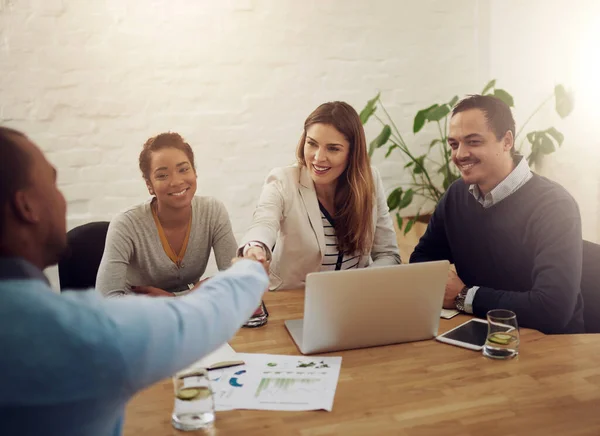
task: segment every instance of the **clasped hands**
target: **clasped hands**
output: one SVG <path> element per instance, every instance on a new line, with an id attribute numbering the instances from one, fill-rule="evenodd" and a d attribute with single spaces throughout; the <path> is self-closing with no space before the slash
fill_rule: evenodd
<path id="1" fill-rule="evenodd" d="M 150 286 L 132 286 L 131 289 L 133 293 L 154 297 L 173 297 L 176 296 L 172 293 L 156 287 Z M 254 260 L 260 262 L 268 275 L 269 273 L 270 262 L 267 259 L 266 251 L 260 247 L 251 247 L 243 258 Z M 210 279 L 210 277 L 198 281 L 191 290 L 196 290 L 201 284 Z M 241 259 L 241 257 L 232 259 L 232 264 Z"/>
<path id="2" fill-rule="evenodd" d="M 450 269 L 448 273 L 448 277 L 445 289 L 443 308 L 448 309 L 456 309 L 455 300 L 458 295 L 465 286 L 464 282 L 460 279 L 454 269 Z"/>

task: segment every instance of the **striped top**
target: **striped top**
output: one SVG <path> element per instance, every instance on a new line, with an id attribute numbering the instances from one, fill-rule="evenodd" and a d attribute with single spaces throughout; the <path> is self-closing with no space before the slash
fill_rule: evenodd
<path id="1" fill-rule="evenodd" d="M 321 217 L 324 231 L 325 247 L 325 251 L 320 271 L 344 270 L 349 269 L 358 268 L 360 257 L 359 255 L 350 255 L 338 252 L 337 244 L 337 239 L 334 224 L 334 220 L 321 203 L 319 201 L 319 206 L 321 213 Z"/>

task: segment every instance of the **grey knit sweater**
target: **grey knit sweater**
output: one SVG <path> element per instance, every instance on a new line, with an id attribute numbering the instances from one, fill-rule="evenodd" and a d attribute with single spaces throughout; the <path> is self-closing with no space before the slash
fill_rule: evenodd
<path id="1" fill-rule="evenodd" d="M 171 292 L 187 290 L 188 285 L 199 280 L 206 268 L 212 247 L 219 270 L 227 269 L 236 253 L 237 245 L 232 230 L 228 214 L 223 204 L 214 198 L 195 196 L 192 201 L 192 225 L 187 249 L 180 269 L 171 261 L 163 249 L 152 213 L 150 200 L 118 215 L 111 221 L 108 231 L 104 253 L 98 272 L 96 286 L 105 296 L 114 297 L 132 293 L 131 286 L 153 286 Z"/>

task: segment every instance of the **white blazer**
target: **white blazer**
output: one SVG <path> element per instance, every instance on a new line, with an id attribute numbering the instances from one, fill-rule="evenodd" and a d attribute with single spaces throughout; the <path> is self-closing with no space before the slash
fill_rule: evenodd
<path id="1" fill-rule="evenodd" d="M 250 241 L 259 241 L 274 250 L 270 270 L 270 290 L 296 289 L 305 287 L 305 278 L 308 273 L 320 271 L 325 249 L 324 231 L 315 188 L 307 168 L 295 165 L 273 169 L 268 175 L 253 217 L 253 222 L 241 241 L 238 252 L 239 256 L 245 244 Z M 374 240 L 370 253 L 361 257 L 357 267 L 395 265 L 401 263 L 394 227 L 388 209 L 383 185 L 378 171 L 372 167 L 376 198 L 373 214 Z"/>

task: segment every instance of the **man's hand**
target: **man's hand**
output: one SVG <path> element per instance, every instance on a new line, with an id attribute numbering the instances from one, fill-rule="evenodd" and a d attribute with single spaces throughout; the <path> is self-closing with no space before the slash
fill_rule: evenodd
<path id="1" fill-rule="evenodd" d="M 267 275 L 269 274 L 269 266 L 270 262 L 266 261 L 260 262 L 264 269 Z M 238 261 L 242 260 L 243 259 L 256 260 L 256 259 L 248 257 L 236 257 L 232 259 L 232 265 Z M 267 293 L 269 290 L 268 286 L 265 290 Z M 260 306 L 259 309 L 261 309 Z"/>
<path id="2" fill-rule="evenodd" d="M 245 259 L 254 260 L 260 262 L 268 276 L 270 267 L 270 262 L 266 260 L 266 255 L 263 249 L 259 247 L 253 247 L 247 251 L 246 256 L 242 257 L 237 257 L 232 259 L 232 264 L 236 262 L 241 259 Z M 257 250 L 257 252 L 253 252 L 253 250 Z"/>
<path id="3" fill-rule="evenodd" d="M 456 309 L 455 303 L 455 299 L 464 287 L 465 285 L 454 270 L 450 269 L 448 275 L 448 279 L 446 285 L 444 299 L 443 307 L 446 309 Z"/>
<path id="4" fill-rule="evenodd" d="M 264 249 L 260 247 L 252 247 L 247 250 L 246 254 L 244 257 L 248 259 L 256 260 L 262 264 L 267 274 L 269 273 L 270 262 L 267 261 L 267 255 Z"/>
<path id="5" fill-rule="evenodd" d="M 247 250 L 245 255 L 244 257 L 256 260 L 260 262 L 266 261 L 267 257 L 265 250 L 261 247 L 254 246 L 256 247 L 251 247 Z"/>
<path id="6" fill-rule="evenodd" d="M 134 293 L 154 297 L 174 297 L 174 294 L 155 287 L 149 286 L 132 286 L 131 288 Z"/>

